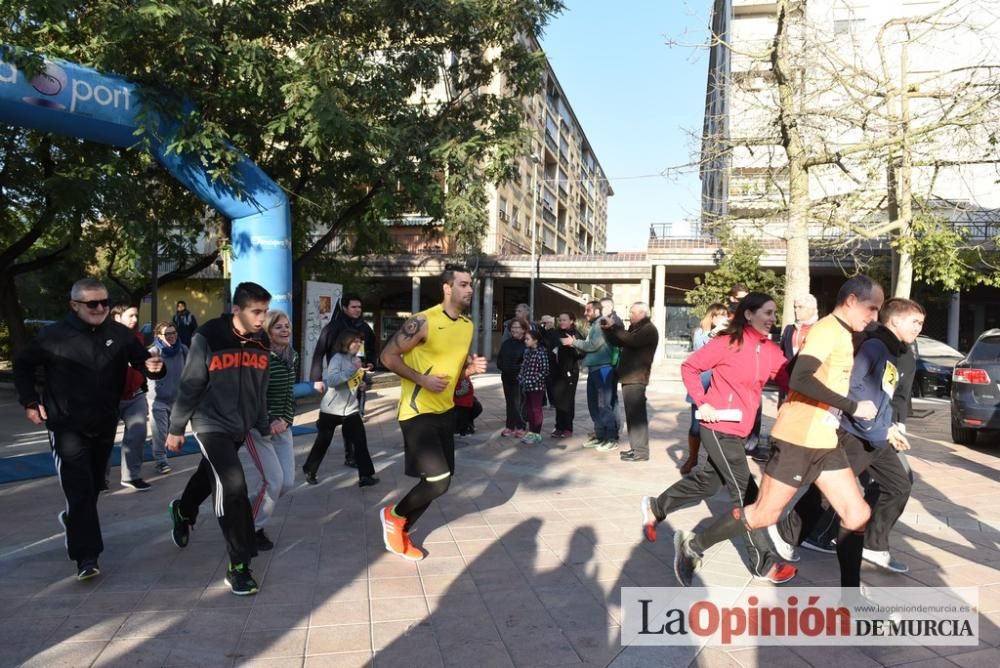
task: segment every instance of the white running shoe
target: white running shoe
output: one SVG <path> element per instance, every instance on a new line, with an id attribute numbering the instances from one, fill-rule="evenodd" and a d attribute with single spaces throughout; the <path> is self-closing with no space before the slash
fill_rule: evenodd
<path id="1" fill-rule="evenodd" d="M 889 551 L 875 551 L 864 548 L 862 555 L 863 559 L 882 568 L 895 573 L 905 573 L 909 571 L 909 566 L 892 558 Z"/>
<path id="2" fill-rule="evenodd" d="M 767 527 L 767 532 L 777 552 L 785 561 L 793 562 L 797 562 L 801 559 L 793 546 L 785 541 L 781 536 L 776 525 L 771 525 Z"/>

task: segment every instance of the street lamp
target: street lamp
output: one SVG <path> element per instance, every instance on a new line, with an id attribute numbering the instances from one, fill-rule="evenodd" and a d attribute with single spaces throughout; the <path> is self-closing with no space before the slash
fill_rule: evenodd
<path id="1" fill-rule="evenodd" d="M 537 209 L 539 204 L 539 198 L 538 179 L 537 174 L 539 165 L 541 161 L 538 155 L 532 153 L 531 158 L 533 165 L 532 190 L 531 196 L 532 200 L 531 233 L 531 260 L 529 290 L 529 319 L 534 322 L 536 260 Z"/>

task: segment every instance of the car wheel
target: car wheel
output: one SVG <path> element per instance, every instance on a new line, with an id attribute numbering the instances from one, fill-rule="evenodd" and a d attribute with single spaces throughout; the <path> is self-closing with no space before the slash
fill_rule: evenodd
<path id="1" fill-rule="evenodd" d="M 951 424 L 951 434 L 953 442 L 960 445 L 974 445 L 976 438 L 976 429 L 961 427 L 957 421 L 952 417 Z"/>

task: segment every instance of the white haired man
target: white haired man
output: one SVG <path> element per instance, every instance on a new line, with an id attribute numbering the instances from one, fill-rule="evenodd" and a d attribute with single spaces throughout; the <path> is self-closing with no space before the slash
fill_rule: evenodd
<path id="1" fill-rule="evenodd" d="M 649 381 L 652 363 L 659 340 L 658 330 L 651 321 L 649 306 L 644 302 L 635 302 L 630 309 L 630 324 L 627 330 L 620 324 L 607 317 L 600 320 L 605 339 L 610 344 L 620 347 L 621 351 L 618 367 L 618 375 L 622 388 L 622 396 L 631 449 L 620 454 L 620 460 L 632 462 L 649 460 L 648 425 L 646 398 L 646 387 Z"/>

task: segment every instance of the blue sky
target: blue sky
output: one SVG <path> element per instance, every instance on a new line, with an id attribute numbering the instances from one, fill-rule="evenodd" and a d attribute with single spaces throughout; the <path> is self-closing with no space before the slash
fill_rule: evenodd
<path id="1" fill-rule="evenodd" d="M 541 41 L 551 64 L 616 194 L 609 200 L 608 251 L 645 250 L 650 223 L 673 222 L 675 232 L 686 228 L 684 220 L 698 216 L 700 182 L 696 173 L 645 178 L 627 178 L 656 174 L 691 161 L 696 146 L 690 133 L 701 133 L 708 54 L 702 47 L 707 35 L 711 0 L 564 0 L 567 9 L 548 26 Z M 670 39 L 680 44 L 668 46 Z"/>

